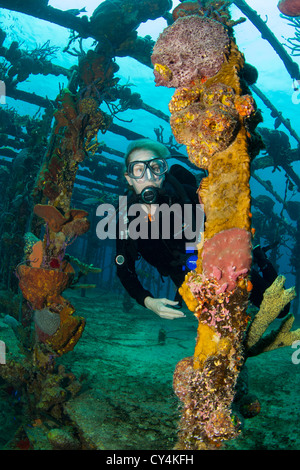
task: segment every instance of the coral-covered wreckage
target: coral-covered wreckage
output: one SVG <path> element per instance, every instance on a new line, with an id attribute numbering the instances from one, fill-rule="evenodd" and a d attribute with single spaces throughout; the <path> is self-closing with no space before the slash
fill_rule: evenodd
<path id="1" fill-rule="evenodd" d="M 183 1 L 173 11 L 173 23 L 160 36 L 153 49 L 152 60 L 157 85 L 177 88 L 170 103 L 172 131 L 178 143 L 185 145 L 192 164 L 209 171 L 198 190 L 199 200 L 204 206 L 206 218 L 205 229 L 198 251 L 197 268 L 186 276 L 181 293 L 188 307 L 199 320 L 195 355 L 182 359 L 176 367 L 173 383 L 175 392 L 182 403 L 182 415 L 179 425 L 178 449 L 215 449 L 240 433 L 240 418 L 236 401 L 236 386 L 247 357 L 287 345 L 300 338 L 300 330 L 292 331 L 293 315 L 286 316 L 277 331 L 263 335 L 282 309 L 295 295 L 294 289 L 284 290 L 284 279 L 281 275 L 266 292 L 259 312 L 251 320 L 247 310 L 248 296 L 252 286 L 249 277 L 251 263 L 250 160 L 260 151 L 261 140 L 254 130 L 261 118 L 243 76 L 244 60 L 235 43 L 232 28 L 236 23 L 229 18 L 228 1 Z M 85 318 L 75 314 L 75 307 L 61 295 L 75 280 L 74 264 L 83 265 L 79 260 L 66 254 L 67 246 L 89 230 L 88 212 L 70 206 L 78 165 L 98 148 L 98 131 L 105 133 L 112 123 L 112 117 L 100 109 L 101 103 L 113 97 L 118 79 L 113 76 L 119 67 L 112 59 L 114 54 L 122 56 L 130 55 L 148 64 L 152 41 L 139 39 L 135 30 L 140 22 L 166 14 L 171 7 L 171 0 L 104 2 L 95 11 L 90 22 L 95 38 L 101 40 L 96 49 L 80 55 L 78 67 L 73 69 L 68 86 L 61 90 L 56 100 L 55 121 L 33 192 L 34 206 L 30 231 L 25 234 L 24 258 L 15 270 L 23 297 L 19 319 L 9 318 L 19 335 L 20 355 L 15 358 L 8 354 L 6 364 L 1 364 L 0 377 L 21 394 L 29 427 L 21 426 L 19 436 L 24 445 L 31 445 L 39 434 L 38 428 L 47 433 L 47 446 L 56 449 L 78 449 L 95 448 L 81 438 L 66 414 L 66 401 L 80 393 L 83 384 L 62 365 L 57 366 L 56 358 L 74 349 L 84 330 Z M 44 5 L 38 9 L 53 13 L 53 9 Z M 83 270 L 98 270 L 85 264 Z M 252 411 L 260 406 L 251 402 Z"/>
<path id="2" fill-rule="evenodd" d="M 76 309 L 60 295 L 73 281 L 75 272 L 72 266 L 64 257 L 67 246 L 77 237 L 84 234 L 89 229 L 88 212 L 70 207 L 73 188 L 79 162 L 83 161 L 88 151 L 92 151 L 98 147 L 97 136 L 99 130 L 104 133 L 112 122 L 112 118 L 103 112 L 99 107 L 102 101 L 103 93 L 116 84 L 117 80 L 113 76 L 118 67 L 110 58 L 90 50 L 79 62 L 78 73 L 79 91 L 75 95 L 68 89 L 63 89 L 57 99 L 59 107 L 54 113 L 55 124 L 44 163 L 34 189 L 34 197 L 42 202 L 34 206 L 34 212 L 45 224 L 46 228 L 43 240 L 32 242 L 33 234 L 27 238 L 32 241 L 26 245 L 25 263 L 18 266 L 17 272 L 20 288 L 24 297 L 30 304 L 34 312 L 34 320 L 39 340 L 47 345 L 58 356 L 72 350 L 83 332 L 85 322 L 83 318 L 73 315 Z"/>
<path id="3" fill-rule="evenodd" d="M 173 12 L 174 23 L 165 29 L 156 42 L 152 56 L 156 84 L 177 88 L 169 104 L 172 130 L 177 141 L 186 145 L 189 158 L 196 166 L 208 170 L 208 176 L 202 181 L 198 190 L 199 200 L 203 205 L 206 217 L 205 228 L 198 250 L 198 260 L 196 269 L 187 274 L 180 291 L 189 309 L 193 311 L 199 322 L 194 356 L 182 359 L 176 366 L 173 383 L 175 392 L 182 402 L 182 414 L 179 426 L 178 449 L 217 449 L 226 441 L 238 436 L 241 426 L 240 414 L 234 411 L 234 403 L 237 381 L 248 354 L 253 354 L 285 345 L 290 345 L 295 338 L 299 338 L 300 331 L 289 332 L 294 318 L 289 317 L 279 332 L 273 333 L 272 337 L 260 339 L 269 324 L 295 295 L 294 289 L 283 290 L 284 278 L 279 277 L 266 293 L 261 310 L 252 324 L 247 310 L 248 296 L 252 286 L 249 275 L 251 264 L 252 236 L 250 207 L 251 203 L 249 182 L 251 159 L 259 152 L 260 144 L 254 129 L 261 119 L 256 105 L 242 76 L 245 61 L 234 40 L 228 8 L 229 2 L 203 2 L 183 2 Z"/>
<path id="4" fill-rule="evenodd" d="M 75 179 L 79 163 L 83 161 L 88 151 L 92 153 L 98 146 L 97 135 L 100 130 L 103 134 L 112 122 L 112 117 L 101 111 L 100 107 L 104 94 L 117 83 L 118 79 L 114 78 L 114 74 L 118 67 L 109 56 L 91 50 L 80 59 L 76 79 L 79 87 L 77 92 L 71 92 L 69 88 L 62 89 L 57 99 L 58 108 L 54 113 L 55 121 L 45 157 L 32 195 L 35 202 L 32 220 L 32 232 L 27 232 L 25 236 L 24 258 L 15 270 L 23 297 L 21 323 L 23 336 L 28 330 L 28 338 L 19 345 L 24 355 L 20 361 L 8 358 L 5 365 L 1 365 L 0 376 L 14 387 L 24 391 L 24 395 L 28 398 L 26 413 L 33 418 L 40 419 L 40 413 L 47 413 L 59 420 L 63 418 L 63 405 L 68 398 L 77 394 L 81 385 L 74 375 L 66 372 L 63 366 L 56 367 L 55 358 L 73 350 L 84 330 L 86 319 L 75 314 L 75 309 L 68 300 L 62 296 L 63 291 L 73 284 L 75 276 L 75 270 L 71 264 L 73 258 L 65 254 L 69 244 L 88 231 L 90 225 L 87 211 L 70 207 Z M 85 265 L 87 271 L 100 272 L 96 267 Z"/>

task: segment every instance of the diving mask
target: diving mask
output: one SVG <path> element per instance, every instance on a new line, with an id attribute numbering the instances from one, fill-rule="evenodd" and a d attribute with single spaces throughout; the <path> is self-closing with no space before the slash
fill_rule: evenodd
<path id="1" fill-rule="evenodd" d="M 160 177 L 168 171 L 168 165 L 166 160 L 162 158 L 154 158 L 149 160 L 143 161 L 134 161 L 128 164 L 127 172 L 130 177 L 137 180 L 145 179 L 147 178 L 146 171 L 148 168 L 154 177 Z"/>

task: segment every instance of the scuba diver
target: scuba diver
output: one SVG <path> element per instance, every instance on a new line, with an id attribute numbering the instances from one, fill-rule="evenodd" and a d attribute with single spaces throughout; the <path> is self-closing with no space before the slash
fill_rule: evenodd
<path id="1" fill-rule="evenodd" d="M 117 275 L 128 294 L 140 304 L 165 319 L 173 319 L 185 317 L 184 313 L 178 310 L 181 306 L 182 299 L 177 290 L 175 300 L 163 298 L 155 298 L 150 291 L 146 290 L 138 278 L 135 267 L 136 261 L 142 257 L 146 262 L 155 267 L 161 276 L 169 276 L 178 289 L 183 283 L 187 271 L 191 269 L 187 262 L 188 256 L 186 248 L 192 241 L 186 238 L 185 223 L 181 224 L 181 235 L 175 234 L 176 211 L 172 212 L 172 228 L 168 237 L 163 236 L 162 224 L 158 223 L 159 231 L 156 237 L 151 237 L 151 225 L 156 218 L 163 218 L 162 212 L 157 209 L 164 204 L 170 206 L 177 204 L 176 208 L 182 209 L 185 204 L 190 204 L 194 212 L 200 207 L 197 192 L 198 185 L 193 174 L 180 165 L 172 165 L 170 172 L 166 160 L 170 155 L 168 150 L 163 144 L 147 139 L 141 139 L 132 142 L 128 147 L 125 156 L 125 171 L 124 175 L 129 185 L 128 208 L 137 203 L 144 213 L 143 221 L 146 237 L 130 237 L 130 231 L 119 231 L 121 213 L 119 215 L 116 245 L 116 254 L 115 261 L 117 268 Z M 261 271 L 262 277 L 256 269 L 251 280 L 253 285 L 252 302 L 259 307 L 265 289 L 270 286 L 277 276 L 276 271 L 265 255 L 264 251 L 258 246 L 253 251 L 253 259 Z M 196 227 L 195 216 L 191 221 L 192 229 Z M 197 243 L 197 229 L 194 241 L 194 247 Z M 125 217 L 130 221 L 129 210 Z M 179 210 L 180 215 L 184 212 Z"/>
<path id="2" fill-rule="evenodd" d="M 181 165 L 180 168 L 190 180 L 190 184 L 181 184 L 168 168 L 167 159 L 170 155 L 168 150 L 163 144 L 147 139 L 141 139 L 130 143 L 125 156 L 125 177 L 129 185 L 128 208 L 135 203 L 139 203 L 141 208 L 144 212 L 146 229 L 150 237 L 133 239 L 122 234 L 117 239 L 117 254 L 116 258 L 117 274 L 122 284 L 131 297 L 135 299 L 139 304 L 154 312 L 163 318 L 171 319 L 185 317 L 178 309 L 181 305 L 181 297 L 177 293 L 174 301 L 166 298 L 156 298 L 147 290 L 143 286 L 136 275 L 135 262 L 141 257 L 151 265 L 155 267 L 161 276 L 169 276 L 178 289 L 183 282 L 186 272 L 185 268 L 186 252 L 186 243 L 192 243 L 185 238 L 186 231 L 181 228 L 182 236 L 178 237 L 172 229 L 178 221 L 176 221 L 176 212 L 171 214 L 172 218 L 170 234 L 167 238 L 163 237 L 161 231 L 162 223 L 158 223 L 160 233 L 156 238 L 151 237 L 151 225 L 157 217 L 162 218 L 162 211 L 157 215 L 157 205 L 167 204 L 170 208 L 173 204 L 179 204 L 181 209 L 186 204 L 190 204 L 194 207 L 200 206 L 197 195 L 197 185 L 196 180 L 192 174 Z M 119 235 L 119 225 L 117 231 Z"/>

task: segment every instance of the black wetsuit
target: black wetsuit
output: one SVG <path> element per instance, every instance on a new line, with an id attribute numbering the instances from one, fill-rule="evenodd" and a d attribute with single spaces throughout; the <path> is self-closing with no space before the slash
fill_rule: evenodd
<path id="1" fill-rule="evenodd" d="M 122 261 L 120 264 L 116 263 L 117 267 L 117 274 L 123 286 L 130 296 L 137 301 L 140 305 L 144 306 L 144 301 L 147 296 L 153 297 L 152 293 L 144 288 L 137 275 L 135 267 L 136 261 L 142 257 L 146 261 L 157 269 L 161 276 L 169 276 L 172 280 L 177 288 L 181 286 L 188 271 L 185 262 L 189 255 L 186 252 L 186 243 L 191 243 L 191 240 L 186 240 L 183 235 L 182 240 L 172 237 L 165 239 L 161 236 L 157 239 L 152 239 L 150 235 L 151 223 L 145 212 L 145 221 L 149 235 L 147 239 L 142 239 L 138 238 L 137 240 L 117 238 L 116 249 L 116 259 Z M 272 264 L 267 258 L 261 248 L 257 247 L 253 252 L 253 266 L 250 274 L 253 287 L 250 297 L 250 301 L 256 306 L 260 306 L 265 290 L 271 285 L 278 275 Z M 164 194 L 159 198 L 158 204 L 166 203 L 170 205 L 176 203 L 180 204 L 182 208 L 184 203 L 191 203 L 194 207 L 199 204 L 195 187 L 187 185 L 181 185 L 184 189 L 185 199 L 178 196 L 178 193 L 171 183 L 166 182 L 164 186 Z M 279 316 L 281 317 L 287 314 L 289 310 L 289 303 Z M 181 303 L 181 298 L 177 291 L 175 299 Z M 137 201 L 133 198 L 129 199 L 129 205 Z M 119 226 L 117 226 L 117 235 L 119 232 Z M 129 217 L 128 227 L 131 221 Z M 172 233 L 172 223 L 170 233 Z M 159 227 L 163 226 L 160 222 Z"/>
<path id="2" fill-rule="evenodd" d="M 269 259 L 267 257 L 263 249 L 258 245 L 252 252 L 253 263 L 250 275 L 253 286 L 250 296 L 250 300 L 255 306 L 259 307 L 263 299 L 263 295 L 266 289 L 274 282 L 278 275 L 276 270 Z M 288 314 L 290 307 L 290 303 L 288 303 L 280 313 L 277 317 L 281 318 Z"/>
<path id="3" fill-rule="evenodd" d="M 139 304 L 144 305 L 144 299 L 148 296 L 153 297 L 152 293 L 145 289 L 136 274 L 135 265 L 136 261 L 142 257 L 146 261 L 157 269 L 161 276 L 169 276 L 177 287 L 180 287 L 184 280 L 185 275 L 187 271 L 184 264 L 186 257 L 186 243 L 192 244 L 194 240 L 186 240 L 183 230 L 181 239 L 175 238 L 173 228 L 175 223 L 173 213 L 171 213 L 170 234 L 170 238 L 164 238 L 161 233 L 162 225 L 162 220 L 159 221 L 160 236 L 156 239 L 151 239 L 151 222 L 145 212 L 145 219 L 144 223 L 147 224 L 148 238 L 133 240 L 129 238 L 125 239 L 118 238 L 116 245 L 117 260 L 122 260 L 122 264 L 117 264 L 117 274 L 122 284 L 131 297 L 136 300 Z M 160 205 L 165 203 L 169 205 L 178 204 L 181 206 L 181 214 L 183 214 L 183 207 L 185 203 L 193 204 L 193 208 L 199 203 L 195 188 L 188 185 L 181 185 L 184 191 L 184 199 L 182 195 L 178 196 L 178 192 L 171 184 L 166 181 L 163 188 L 164 190 L 157 203 Z M 135 202 L 134 198 L 130 198 L 129 205 Z M 130 227 L 131 219 L 129 216 L 128 225 Z M 119 232 L 119 223 L 117 229 L 117 235 Z"/>

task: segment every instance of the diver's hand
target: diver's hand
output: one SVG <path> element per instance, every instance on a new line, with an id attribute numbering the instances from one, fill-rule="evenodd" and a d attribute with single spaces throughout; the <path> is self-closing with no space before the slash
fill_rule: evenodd
<path id="1" fill-rule="evenodd" d="M 162 318 L 172 320 L 172 319 L 185 317 L 185 315 L 181 312 L 172 308 L 168 307 L 168 305 L 173 306 L 177 305 L 179 303 L 176 301 L 172 301 L 168 299 L 164 298 L 154 298 L 147 296 L 144 301 L 144 303 L 145 307 L 151 310 Z"/>

